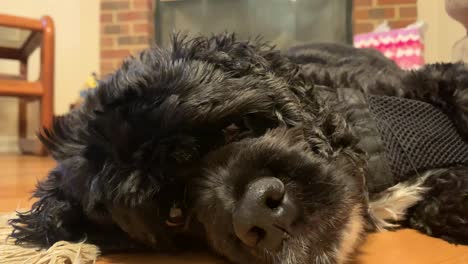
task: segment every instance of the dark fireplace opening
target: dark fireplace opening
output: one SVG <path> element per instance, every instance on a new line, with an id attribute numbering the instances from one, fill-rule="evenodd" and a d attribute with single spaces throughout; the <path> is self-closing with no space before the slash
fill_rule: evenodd
<path id="1" fill-rule="evenodd" d="M 169 43 L 169 37 L 172 32 L 183 32 L 193 35 L 201 34 L 206 35 L 228 31 L 235 32 L 242 38 L 253 38 L 259 35 L 272 42 L 280 48 L 283 48 L 302 43 L 319 42 L 352 43 L 352 0 L 156 0 L 155 23 L 155 34 L 157 43 L 164 46 Z"/>

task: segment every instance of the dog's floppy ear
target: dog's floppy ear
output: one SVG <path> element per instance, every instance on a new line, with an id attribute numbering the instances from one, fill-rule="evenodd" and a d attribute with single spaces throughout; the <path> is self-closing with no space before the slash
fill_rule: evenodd
<path id="1" fill-rule="evenodd" d="M 208 141 L 212 144 L 216 144 L 216 139 L 211 137 L 213 135 L 206 135 L 209 131 L 200 131 L 193 126 L 187 128 L 186 111 L 179 111 L 184 109 L 178 107 L 178 101 L 176 96 L 170 96 L 160 104 L 145 104 L 144 102 L 136 101 L 118 105 L 101 112 L 96 112 L 94 118 L 88 121 L 87 128 L 88 136 L 86 149 L 83 154 L 85 158 L 97 164 L 106 160 L 111 160 L 124 167 L 159 167 L 166 167 L 172 164 L 180 164 L 197 158 L 200 149 L 201 141 Z"/>

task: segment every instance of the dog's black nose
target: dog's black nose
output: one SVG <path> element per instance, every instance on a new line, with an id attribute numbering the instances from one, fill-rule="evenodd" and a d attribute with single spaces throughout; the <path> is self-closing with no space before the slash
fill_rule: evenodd
<path id="1" fill-rule="evenodd" d="M 290 234 L 291 226 L 297 215 L 297 209 L 289 198 L 282 181 L 277 178 L 270 177 L 259 179 L 249 184 L 245 193 L 241 199 L 233 215 L 233 224 L 235 233 L 240 240 L 245 244 L 251 247 L 262 247 L 271 250 L 275 250 L 279 249 L 284 239 Z"/>

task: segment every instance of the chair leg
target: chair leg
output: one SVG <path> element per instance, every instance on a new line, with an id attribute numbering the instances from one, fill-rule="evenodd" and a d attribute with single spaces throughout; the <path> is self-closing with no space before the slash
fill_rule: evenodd
<path id="1" fill-rule="evenodd" d="M 27 109 L 28 107 L 28 103 L 26 99 L 20 97 L 18 104 L 18 131 L 19 149 L 21 154 L 26 154 L 30 152 L 27 147 L 28 143 L 27 136 L 27 130 L 28 124 L 27 120 L 28 114 Z M 28 76 L 28 62 L 27 58 L 23 58 L 20 62 L 20 66 L 19 71 L 21 79 L 27 80 Z"/>
<path id="2" fill-rule="evenodd" d="M 27 116 L 28 100 L 24 99 L 20 99 L 19 112 L 19 146 L 21 154 L 28 154 L 39 155 L 43 156 L 47 154 L 46 150 L 39 140 L 38 138 L 27 138 Z M 45 128 L 50 128 L 52 121 L 52 117 L 51 104 L 47 105 L 46 101 L 43 97 L 39 100 L 40 106 L 40 117 L 40 123 L 39 125 L 40 129 Z"/>
<path id="3" fill-rule="evenodd" d="M 53 22 L 51 18 L 47 16 L 41 18 L 44 27 L 42 43 L 41 56 L 41 71 L 40 80 L 43 87 L 43 94 L 41 100 L 41 109 L 40 113 L 41 127 L 44 128 L 52 128 L 54 105 L 54 59 L 55 49 L 54 40 L 55 38 L 54 33 L 55 31 Z M 45 149 L 43 145 L 41 145 L 41 154 L 43 155 L 47 154 Z"/>
<path id="4" fill-rule="evenodd" d="M 25 99 L 21 98 L 19 98 L 18 109 L 18 131 L 19 147 L 21 154 L 25 154 L 25 150 L 21 142 L 27 138 L 27 103 Z"/>

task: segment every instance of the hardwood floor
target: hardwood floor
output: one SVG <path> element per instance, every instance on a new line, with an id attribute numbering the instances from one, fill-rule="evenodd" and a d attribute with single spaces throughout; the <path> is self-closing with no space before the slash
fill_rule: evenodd
<path id="1" fill-rule="evenodd" d="M 367 240 L 362 246 L 354 264 L 428 264 L 468 264 L 468 247 L 451 245 L 441 240 L 422 235 L 412 230 L 401 230 L 397 232 L 388 232 L 370 235 Z M 10 212 L 16 209 L 27 208 L 33 203 L 28 198 L 37 181 L 45 177 L 48 171 L 53 168 L 55 163 L 48 158 L 25 156 L 0 155 L 0 212 Z M 123 264 L 143 264 L 148 263 L 183 264 L 224 263 L 224 262 L 207 254 L 176 256 L 163 256 L 152 254 L 122 254 L 102 257 L 97 263 L 104 264 L 116 263 Z"/>
<path id="2" fill-rule="evenodd" d="M 22 208 L 29 208 L 33 201 L 29 200 L 30 194 L 38 180 L 46 176 L 48 171 L 54 166 L 55 162 L 52 159 L 33 156 L 22 156 L 0 155 L 0 211 L 4 212 Z"/>

